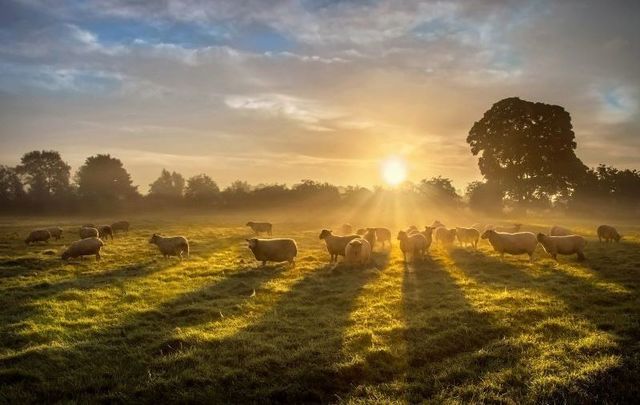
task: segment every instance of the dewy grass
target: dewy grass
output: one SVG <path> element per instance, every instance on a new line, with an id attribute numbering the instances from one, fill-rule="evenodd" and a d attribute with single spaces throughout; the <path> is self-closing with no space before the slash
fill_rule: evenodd
<path id="1" fill-rule="evenodd" d="M 587 261 L 579 264 L 572 258 L 562 258 L 558 266 L 539 249 L 533 266 L 525 258 L 509 257 L 502 262 L 485 242 L 479 250 L 431 248 L 429 258 L 421 263 L 405 265 L 396 243 L 390 251 L 377 248 L 371 268 L 355 269 L 329 265 L 327 252 L 317 236 L 323 225 L 303 227 L 278 223 L 277 234 L 297 238 L 299 249 L 296 267 L 274 264 L 261 269 L 245 246 L 246 229 L 203 219 L 187 224 L 164 220 L 161 227 L 151 220 L 135 224 L 131 232 L 106 242 L 100 263 L 90 259 L 61 262 L 58 252 L 75 238 L 68 231 L 63 240 L 26 248 L 20 237 L 30 228 L 17 223 L 0 229 L 0 401 L 13 403 L 69 401 L 150 402 L 158 401 L 243 402 L 352 402 L 412 403 L 424 401 L 526 403 L 549 402 L 627 402 L 639 396 L 637 385 L 640 367 L 640 245 L 633 235 L 621 244 L 600 244 L 591 236 L 586 251 Z M 147 239 L 154 231 L 187 235 L 192 245 L 189 260 L 163 259 Z"/>

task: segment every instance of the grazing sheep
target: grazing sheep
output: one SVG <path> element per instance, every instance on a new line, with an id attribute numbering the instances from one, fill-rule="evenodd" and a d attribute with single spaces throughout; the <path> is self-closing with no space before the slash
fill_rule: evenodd
<path id="1" fill-rule="evenodd" d="M 389 243 L 389 247 L 391 247 L 391 231 L 387 228 L 381 227 L 377 227 L 375 228 L 367 228 L 369 229 L 373 229 L 375 230 L 376 240 L 381 243 L 383 248 L 384 248 L 385 241 Z"/>
<path id="2" fill-rule="evenodd" d="M 113 241 L 113 231 L 111 226 L 107 225 L 101 225 L 97 228 L 99 233 L 99 237 L 102 238 L 108 239 L 109 236 Z"/>
<path id="3" fill-rule="evenodd" d="M 261 233 L 267 233 L 270 237 L 272 234 L 272 224 L 267 222 L 256 222 L 250 221 L 245 224 L 249 227 L 256 233 L 254 234 L 258 235 Z"/>
<path id="4" fill-rule="evenodd" d="M 434 237 L 435 235 L 435 240 L 444 246 L 450 246 L 454 243 L 456 236 L 456 229 L 448 229 L 444 227 L 436 227 Z"/>
<path id="5" fill-rule="evenodd" d="M 81 239 L 93 237 L 99 238 L 99 230 L 94 227 L 81 227 L 79 231 L 79 235 Z"/>
<path id="6" fill-rule="evenodd" d="M 432 243 L 433 239 L 433 233 L 434 229 L 433 227 L 425 226 L 425 230 L 421 232 L 420 232 L 425 238 L 426 242 L 426 246 L 425 250 L 429 249 Z"/>
<path id="7" fill-rule="evenodd" d="M 30 232 L 30 233 L 25 240 L 25 244 L 29 245 L 29 244 L 37 242 L 48 242 L 48 241 L 51 237 L 51 233 L 46 229 L 37 229 Z"/>
<path id="8" fill-rule="evenodd" d="M 412 261 L 414 261 L 418 258 L 423 259 L 425 252 L 427 249 L 427 241 L 424 235 L 420 233 L 413 234 L 409 235 L 404 231 L 399 231 L 397 238 L 400 242 L 400 248 L 403 253 L 404 262 L 407 263 L 407 254 L 411 254 Z"/>
<path id="9" fill-rule="evenodd" d="M 533 262 L 533 254 L 537 245 L 537 236 L 530 232 L 507 233 L 499 232 L 492 230 L 486 230 L 481 237 L 483 239 L 488 239 L 494 250 L 500 253 L 502 258 L 504 258 L 504 254 L 507 253 L 513 255 L 528 254 L 531 262 Z"/>
<path id="10" fill-rule="evenodd" d="M 597 228 L 597 232 L 600 243 L 604 239 L 606 243 L 614 240 L 618 243 L 622 237 L 617 231 L 614 227 L 607 225 L 602 225 Z"/>
<path id="11" fill-rule="evenodd" d="M 545 251 L 557 261 L 557 254 L 568 255 L 577 254 L 578 261 L 586 260 L 583 252 L 586 242 L 582 236 L 575 235 L 561 236 L 548 236 L 542 233 L 537 233 L 537 240 L 543 247 Z"/>
<path id="12" fill-rule="evenodd" d="M 350 241 L 360 237 L 357 235 L 353 235 L 337 236 L 333 235 L 331 230 L 323 229 L 319 235 L 319 239 L 324 239 L 328 251 L 331 257 L 330 262 L 337 261 L 338 256 L 344 256 L 346 246 Z"/>
<path id="13" fill-rule="evenodd" d="M 253 253 L 256 260 L 261 261 L 263 266 L 265 266 L 267 262 L 282 262 L 286 261 L 295 266 L 295 258 L 297 255 L 297 246 L 295 240 L 286 238 L 264 239 L 253 238 L 251 239 L 247 239 L 248 247 Z"/>
<path id="14" fill-rule="evenodd" d="M 375 229 L 369 227 L 363 236 L 362 234 L 362 238 L 366 240 L 369 244 L 370 250 L 373 250 L 374 247 L 376 242 L 376 233 Z"/>
<path id="15" fill-rule="evenodd" d="M 116 221 L 118 222 L 114 222 L 111 226 L 113 233 L 117 231 L 122 231 L 126 233 L 128 232 L 130 227 L 130 223 L 127 221 Z"/>
<path id="16" fill-rule="evenodd" d="M 50 227 L 52 228 L 47 228 L 51 235 L 51 237 L 56 238 L 54 239 L 58 240 L 62 237 L 63 229 L 59 227 Z"/>
<path id="17" fill-rule="evenodd" d="M 497 232 L 508 233 L 516 233 L 520 232 L 522 226 L 523 225 L 519 223 L 515 223 L 511 226 L 507 226 L 499 227 L 501 226 L 496 227 L 492 227 L 491 229 Z"/>
<path id="18" fill-rule="evenodd" d="M 555 225 L 550 228 L 550 233 L 549 231 L 550 236 L 564 236 L 573 235 L 574 233 L 570 230 L 566 228 L 559 226 Z"/>
<path id="19" fill-rule="evenodd" d="M 70 258 L 74 258 L 91 255 L 95 255 L 96 260 L 100 260 L 100 249 L 104 244 L 102 240 L 96 237 L 90 237 L 75 241 L 62 253 L 61 257 L 63 260 L 67 260 Z"/>
<path id="20" fill-rule="evenodd" d="M 367 240 L 362 238 L 357 238 L 352 240 L 347 243 L 345 250 L 345 258 L 344 263 L 349 265 L 354 266 L 358 265 L 363 266 L 369 263 L 371 256 L 371 246 Z"/>
<path id="21" fill-rule="evenodd" d="M 480 233 L 477 229 L 473 228 L 456 227 L 455 229 L 457 238 L 459 242 L 462 246 L 466 246 L 468 244 L 474 248 L 477 248 L 477 244 L 480 237 Z"/>
<path id="22" fill-rule="evenodd" d="M 346 223 L 341 226 L 341 233 L 344 235 L 348 235 L 353 234 L 353 228 L 351 224 Z"/>
<path id="23" fill-rule="evenodd" d="M 187 239 L 183 236 L 165 237 L 154 233 L 149 241 L 150 244 L 155 244 L 159 249 L 163 256 L 166 258 L 170 256 L 178 256 L 182 261 L 183 255 L 182 257 L 183 253 L 186 253 L 186 256 L 189 257 L 189 244 Z"/>

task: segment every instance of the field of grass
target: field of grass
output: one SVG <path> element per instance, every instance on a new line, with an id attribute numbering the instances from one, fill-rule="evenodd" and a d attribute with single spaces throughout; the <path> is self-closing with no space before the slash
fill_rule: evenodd
<path id="1" fill-rule="evenodd" d="M 247 228 L 212 219 L 180 220 L 132 219 L 133 231 L 105 244 L 102 262 L 90 259 L 62 262 L 57 252 L 75 238 L 70 235 L 46 245 L 26 247 L 22 241 L 29 229 L 45 220 L 15 220 L 0 226 L 0 402 L 145 402 L 168 401 L 221 403 L 266 402 L 461 402 L 531 403 L 536 402 L 630 402 L 639 398 L 640 356 L 640 226 L 622 229 L 628 236 L 621 244 L 599 244 L 593 236 L 593 226 L 584 229 L 589 235 L 585 263 L 564 256 L 558 266 L 540 250 L 531 266 L 525 256 L 500 259 L 485 242 L 477 250 L 432 248 L 427 261 L 405 266 L 396 243 L 391 250 L 375 249 L 375 265 L 365 270 L 328 265 L 328 255 L 318 236 L 321 225 L 275 223 L 275 235 L 294 237 L 300 246 L 296 266 L 271 265 L 261 269 L 246 247 Z M 151 232 L 187 235 L 192 245 L 189 260 L 163 259 L 148 241 Z M 70 230 L 83 221 L 64 219 L 62 225 Z"/>

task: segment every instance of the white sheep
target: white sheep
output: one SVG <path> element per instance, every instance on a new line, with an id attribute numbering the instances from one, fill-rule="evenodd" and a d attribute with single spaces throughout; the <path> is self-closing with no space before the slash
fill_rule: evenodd
<path id="1" fill-rule="evenodd" d="M 113 231 L 111 226 L 109 225 L 101 225 L 97 227 L 99 233 L 99 237 L 101 238 L 108 239 L 109 236 L 113 241 Z"/>
<path id="2" fill-rule="evenodd" d="M 432 243 L 433 239 L 433 233 L 434 229 L 433 227 L 425 226 L 425 230 L 421 232 L 420 233 L 425 237 L 426 245 L 425 250 L 429 249 Z"/>
<path id="3" fill-rule="evenodd" d="M 466 246 L 468 244 L 474 248 L 477 248 L 477 244 L 480 237 L 480 233 L 477 229 L 473 228 L 456 227 L 455 229 L 457 238 L 459 242 L 462 246 Z"/>
<path id="4" fill-rule="evenodd" d="M 183 256 L 183 252 L 189 258 L 189 245 L 188 241 L 185 237 L 181 236 L 165 237 L 154 233 L 149 241 L 150 244 L 155 244 L 159 249 L 163 256 L 166 258 L 170 256 L 178 256 L 182 260 Z"/>
<path id="5" fill-rule="evenodd" d="M 607 225 L 602 225 L 597 228 L 597 232 L 600 243 L 604 239 L 605 243 L 614 240 L 618 243 L 622 237 L 614 227 Z"/>
<path id="6" fill-rule="evenodd" d="M 323 239 L 325 241 L 327 249 L 331 257 L 330 262 L 338 261 L 338 256 L 344 256 L 345 252 L 346 245 L 352 240 L 360 237 L 357 235 L 351 235 L 339 236 L 333 235 L 331 230 L 323 229 L 319 235 L 319 239 Z"/>
<path id="7" fill-rule="evenodd" d="M 581 236 L 577 235 L 559 236 L 549 236 L 542 233 L 537 233 L 537 240 L 543 247 L 545 251 L 557 261 L 557 254 L 568 255 L 577 254 L 578 261 L 586 260 L 583 252 L 586 244 L 585 239 Z"/>
<path id="8" fill-rule="evenodd" d="M 373 228 L 367 228 L 367 230 L 372 229 L 375 231 L 376 241 L 381 243 L 383 248 L 384 248 L 385 244 L 385 242 L 389 242 L 389 247 L 391 247 L 391 232 L 388 228 L 380 227 L 375 227 Z"/>
<path id="9" fill-rule="evenodd" d="M 436 241 L 440 243 L 443 246 L 451 246 L 455 240 L 456 234 L 456 229 L 448 229 L 444 227 L 436 227 L 434 235 Z"/>
<path id="10" fill-rule="evenodd" d="M 48 242 L 48 241 L 51 237 L 51 233 L 46 229 L 38 229 L 31 231 L 27 237 L 24 242 L 28 245 L 32 243 L 41 242 Z"/>
<path id="11" fill-rule="evenodd" d="M 256 233 L 254 234 L 258 235 L 261 233 L 267 233 L 270 237 L 272 234 L 272 229 L 273 227 L 271 223 L 265 222 L 256 222 L 250 221 L 245 224 L 249 227 Z"/>
<path id="12" fill-rule="evenodd" d="M 247 239 L 248 247 L 252 252 L 257 261 L 262 261 L 262 266 L 265 266 L 267 262 L 282 262 L 286 261 L 295 266 L 295 258 L 297 255 L 297 245 L 295 240 L 286 238 L 266 239 L 250 238 L 252 239 Z"/>
<path id="13" fill-rule="evenodd" d="M 413 234 L 409 235 L 404 231 L 399 231 L 397 238 L 400 243 L 400 248 L 403 253 L 404 262 L 407 263 L 407 254 L 411 255 L 412 262 L 418 258 L 423 259 L 427 248 L 427 241 L 424 235 L 420 233 Z"/>
<path id="14" fill-rule="evenodd" d="M 97 261 L 101 259 L 100 250 L 104 244 L 103 241 L 96 237 L 90 237 L 75 241 L 62 253 L 61 257 L 63 260 L 67 260 L 70 258 L 75 258 L 84 256 L 95 255 Z"/>
<path id="15" fill-rule="evenodd" d="M 62 237 L 63 229 L 59 227 L 49 227 L 51 228 L 47 228 L 47 229 L 51 235 L 51 237 L 56 238 L 54 239 L 58 240 Z"/>
<path id="16" fill-rule="evenodd" d="M 370 260 L 371 256 L 371 246 L 367 240 L 363 238 L 357 238 L 348 242 L 345 248 L 345 255 L 344 263 L 348 265 L 355 266 L 363 266 L 368 264 Z"/>
<path id="17" fill-rule="evenodd" d="M 488 239 L 495 251 L 499 252 L 502 258 L 504 258 L 504 254 L 507 253 L 513 255 L 528 254 L 531 262 L 533 262 L 533 254 L 537 245 L 537 240 L 536 235 L 530 232 L 507 233 L 499 232 L 492 230 L 486 230 L 481 237 L 483 239 Z"/>
<path id="18" fill-rule="evenodd" d="M 555 225 L 550 228 L 549 236 L 565 236 L 572 235 L 575 233 L 570 230 L 566 228 L 556 225 Z"/>
<path id="19" fill-rule="evenodd" d="M 81 227 L 79 231 L 79 236 L 81 239 L 93 237 L 99 238 L 99 230 L 94 227 Z"/>

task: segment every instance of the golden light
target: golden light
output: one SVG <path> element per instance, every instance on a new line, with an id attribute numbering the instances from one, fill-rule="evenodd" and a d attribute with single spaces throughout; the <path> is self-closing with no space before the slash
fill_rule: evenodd
<path id="1" fill-rule="evenodd" d="M 407 173 L 407 169 L 406 162 L 400 158 L 396 157 L 391 157 L 382 162 L 381 169 L 381 173 L 382 177 L 387 184 L 391 186 L 395 186 L 403 182 L 406 178 Z"/>

